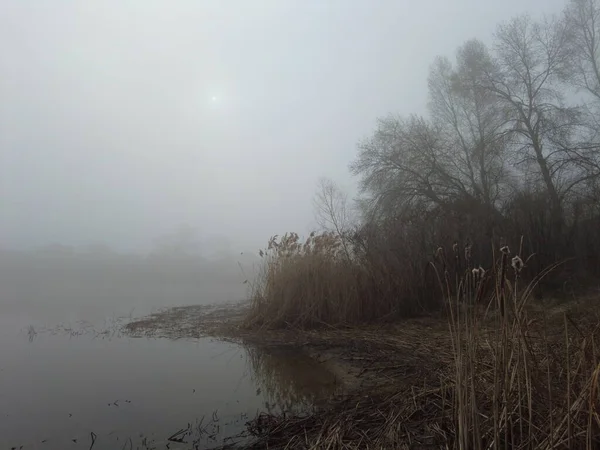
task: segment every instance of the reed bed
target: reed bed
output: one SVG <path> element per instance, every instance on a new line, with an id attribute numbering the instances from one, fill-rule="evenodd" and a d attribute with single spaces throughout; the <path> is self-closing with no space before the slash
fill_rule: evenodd
<path id="1" fill-rule="evenodd" d="M 533 294 L 543 278 L 551 276 L 560 264 L 551 266 L 527 280 L 524 275 L 529 260 L 518 251 L 514 254 L 506 245 L 494 252 L 492 266 L 484 270 L 471 260 L 469 248 L 455 245 L 450 249 L 439 248 L 432 264 L 445 309 L 446 333 L 429 333 L 427 328 L 411 334 L 409 341 L 387 329 L 390 334 L 371 335 L 370 339 L 387 349 L 393 370 L 385 372 L 387 389 L 358 390 L 308 415 L 294 416 L 261 414 L 247 425 L 257 440 L 248 448 L 295 449 L 374 449 L 438 447 L 464 449 L 600 449 L 600 363 L 599 359 L 600 321 L 597 312 L 597 296 L 578 308 L 550 309 L 533 302 Z M 271 311 L 264 305 L 265 295 L 278 280 L 266 276 L 266 286 L 255 299 L 255 308 L 248 323 L 257 326 L 287 325 L 282 311 L 276 321 L 256 318 Z M 418 368 L 417 376 L 402 379 L 407 367 Z M 304 313 L 316 318 L 313 305 Z M 340 330 L 338 335 L 347 337 L 354 332 Z M 350 316 L 342 316 L 337 323 L 346 322 Z M 304 325 L 320 321 L 301 321 Z M 293 307 L 301 309 L 301 301 Z M 409 355 L 412 346 L 414 355 Z"/>

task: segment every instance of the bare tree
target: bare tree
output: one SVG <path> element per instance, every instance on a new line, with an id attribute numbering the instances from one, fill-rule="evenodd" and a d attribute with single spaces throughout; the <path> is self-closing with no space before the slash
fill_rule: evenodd
<path id="1" fill-rule="evenodd" d="M 341 236 L 348 230 L 351 224 L 351 212 L 348 203 L 348 196 L 331 180 L 327 178 L 321 178 L 318 182 L 318 188 L 313 201 L 313 205 L 316 219 L 319 226 L 326 230 L 333 231 Z"/>
<path id="2" fill-rule="evenodd" d="M 501 194 L 502 185 L 506 182 L 506 172 L 503 160 L 506 142 L 505 130 L 507 121 L 501 113 L 496 96 L 483 86 L 485 74 L 490 71 L 493 63 L 488 51 L 480 41 L 471 40 L 459 48 L 457 55 L 457 66 L 455 70 L 446 58 L 438 58 L 430 73 L 429 80 L 429 108 L 433 119 L 442 129 L 447 143 L 448 161 L 453 165 L 453 171 L 461 177 L 471 196 L 488 207 L 493 208 Z"/>
<path id="3" fill-rule="evenodd" d="M 565 10 L 564 21 L 570 39 L 569 54 L 569 69 L 566 74 L 566 78 L 575 87 L 588 95 L 586 104 L 582 109 L 586 127 L 584 135 L 577 146 L 572 146 L 569 150 L 573 158 L 577 159 L 581 173 L 585 174 L 585 178 L 581 184 L 577 184 L 573 187 L 579 190 L 578 194 L 581 195 L 590 191 L 599 192 L 600 164 L 600 120 L 598 119 L 600 111 L 600 0 L 572 0 Z"/>
<path id="4" fill-rule="evenodd" d="M 347 257 L 350 258 L 350 254 L 347 242 L 347 235 L 350 230 L 352 222 L 351 211 L 348 202 L 348 196 L 331 180 L 327 178 L 321 178 L 318 183 L 318 189 L 313 200 L 313 204 L 315 217 L 319 226 L 326 230 L 335 232 L 341 239 Z"/>
<path id="5" fill-rule="evenodd" d="M 539 179 L 548 195 L 553 219 L 559 227 L 562 222 L 562 201 L 565 195 L 578 184 L 585 181 L 585 177 L 579 169 L 577 157 L 570 152 L 581 125 L 580 108 L 564 105 L 560 81 L 564 75 L 569 59 L 568 33 L 563 23 L 558 21 L 533 22 L 526 16 L 521 16 L 500 27 L 496 34 L 496 66 L 487 73 L 487 87 L 497 95 L 507 119 L 511 125 L 511 135 L 514 154 L 513 162 L 529 177 L 539 174 Z"/>
<path id="6" fill-rule="evenodd" d="M 359 144 L 359 154 L 349 167 L 353 173 L 361 176 L 360 184 L 361 190 L 369 196 L 372 210 L 385 211 L 388 216 L 399 215 L 408 208 L 415 207 L 428 208 L 445 205 L 452 199 L 469 195 L 469 189 L 459 175 L 454 172 L 441 129 L 424 118 L 415 116 L 405 119 L 392 115 L 378 120 L 378 126 L 373 136 Z"/>
<path id="7" fill-rule="evenodd" d="M 431 120 L 415 116 L 405 119 L 391 115 L 378 121 L 378 128 L 372 136 L 360 144 L 358 157 L 350 166 L 355 175 L 361 175 L 361 189 L 370 196 L 372 211 L 384 210 L 387 216 L 397 216 L 412 208 L 452 208 L 455 204 L 466 201 L 470 205 L 481 204 L 492 210 L 500 196 L 506 176 L 503 157 L 506 138 L 505 130 L 507 121 L 499 108 L 497 96 L 486 88 L 484 81 L 493 61 L 482 43 L 470 40 L 458 51 L 456 70 L 446 58 L 438 58 L 432 68 L 429 77 L 429 89 Z"/>
<path id="8" fill-rule="evenodd" d="M 570 52 L 571 81 L 578 87 L 583 89 L 600 101 L 600 2 L 596 0 L 571 0 L 565 11 L 565 20 L 569 35 L 571 45 Z"/>
<path id="9" fill-rule="evenodd" d="M 380 119 L 373 135 L 359 144 L 358 156 L 350 166 L 352 172 L 360 177 L 360 187 L 368 200 L 371 213 L 382 211 L 386 217 L 400 216 L 408 210 L 443 210 L 459 212 L 461 203 L 463 209 L 485 206 L 483 210 L 495 215 L 499 204 L 520 187 L 542 191 L 547 199 L 555 231 L 560 232 L 565 220 L 563 207 L 567 198 L 580 196 L 599 181 L 600 167 L 598 147 L 599 127 L 591 124 L 589 111 L 580 105 L 568 104 L 564 98 L 570 87 L 565 82 L 572 70 L 573 42 L 583 42 L 584 38 L 573 41 L 572 20 L 549 20 L 534 22 L 526 16 L 521 16 L 499 27 L 495 37 L 495 51 L 492 56 L 481 42 L 472 39 L 459 48 L 455 67 L 446 58 L 438 58 L 432 67 L 429 78 L 430 119 L 414 116 L 403 118 L 391 115 Z M 574 0 L 576 5 L 589 4 L 593 0 Z M 593 72 L 594 63 L 591 59 L 587 67 Z"/>

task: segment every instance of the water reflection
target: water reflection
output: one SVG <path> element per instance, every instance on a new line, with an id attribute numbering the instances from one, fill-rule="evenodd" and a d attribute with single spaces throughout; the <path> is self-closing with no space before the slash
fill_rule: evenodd
<path id="1" fill-rule="evenodd" d="M 3 356 L 0 366 L 0 448 L 17 447 L 51 449 L 113 449 L 118 448 L 147 449 L 186 448 L 203 449 L 238 443 L 248 438 L 243 434 L 246 422 L 261 412 L 302 411 L 322 401 L 339 388 L 336 378 L 316 362 L 300 353 L 278 348 L 263 349 L 207 339 L 169 341 L 165 339 L 134 339 L 121 335 L 113 321 L 107 330 L 86 321 L 47 328 L 23 327 L 18 335 L 2 333 L 0 348 Z"/>
<path id="2" fill-rule="evenodd" d="M 263 393 L 270 401 L 265 402 L 265 410 L 270 413 L 274 409 L 297 412 L 320 404 L 341 390 L 341 385 L 336 376 L 316 361 L 298 350 L 291 350 L 285 347 L 269 348 L 262 348 L 254 346 L 245 346 L 248 360 L 251 365 L 254 378 L 258 386 L 257 394 Z"/>
<path id="3" fill-rule="evenodd" d="M 334 378 L 315 363 L 297 354 L 275 349 L 260 349 L 206 339 L 170 341 L 166 339 L 131 338 L 120 333 L 121 327 L 132 313 L 142 316 L 169 305 L 178 306 L 238 299 L 240 286 L 211 275 L 199 276 L 200 268 L 195 265 L 168 267 L 137 261 L 93 261 L 40 259 L 16 255 L 0 256 L 0 424 L 0 448 L 67 449 L 121 449 L 212 448 L 233 442 L 226 437 L 237 435 L 245 429 L 245 423 L 261 412 L 307 408 L 329 394 L 335 387 Z"/>

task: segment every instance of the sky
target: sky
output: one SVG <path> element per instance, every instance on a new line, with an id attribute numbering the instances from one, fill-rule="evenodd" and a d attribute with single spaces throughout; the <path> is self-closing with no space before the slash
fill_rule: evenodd
<path id="1" fill-rule="evenodd" d="M 0 0 L 0 247 L 23 249 L 55 243 L 78 246 L 100 241 L 122 251 L 147 251 L 158 236 L 169 234 L 183 225 L 194 227 L 202 238 L 227 238 L 234 249 L 255 250 L 264 245 L 271 235 L 292 231 L 305 233 L 315 226 L 312 201 L 319 177 L 329 177 L 354 196 L 357 181 L 347 171 L 359 141 L 374 130 L 376 119 L 389 113 L 426 113 L 428 69 L 437 55 L 454 56 L 457 47 L 474 36 L 488 43 L 497 24 L 521 13 L 558 13 L 566 0 L 393 0 L 107 0 L 92 2 L 69 0 Z"/>

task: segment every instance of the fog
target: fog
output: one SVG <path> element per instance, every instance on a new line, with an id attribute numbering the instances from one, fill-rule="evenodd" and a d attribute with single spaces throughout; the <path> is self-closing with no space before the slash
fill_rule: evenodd
<path id="1" fill-rule="evenodd" d="M 303 233 L 315 226 L 311 201 L 319 176 L 331 177 L 352 194 L 356 186 L 346 167 L 355 154 L 357 141 L 372 131 L 376 118 L 389 112 L 407 113 L 422 112 L 427 104 L 427 70 L 436 55 L 453 55 L 456 47 L 472 36 L 487 40 L 498 22 L 523 12 L 559 12 L 564 0 L 508 0 L 504 3 L 476 0 L 415 2 L 406 0 L 369 2 L 344 0 L 320 1 L 105 1 L 96 3 L 2 0 L 0 6 L 0 245 L 9 249 L 33 249 L 52 244 L 80 247 L 99 244 L 124 252 L 150 252 L 159 238 L 186 226 L 194 228 L 201 242 L 224 241 L 233 253 L 259 249 L 272 234 L 293 230 Z"/>
<path id="2" fill-rule="evenodd" d="M 245 310 L 223 304 L 251 298 L 284 305 L 274 318 L 245 316 L 246 324 L 289 327 L 329 323 L 334 326 L 424 311 L 440 294 L 428 277 L 432 266 L 425 264 L 442 230 L 449 235 L 465 222 L 489 249 L 488 230 L 507 217 L 510 229 L 521 230 L 518 212 L 543 202 L 516 202 L 519 196 L 507 196 L 517 213 L 497 214 L 492 198 L 463 222 L 461 206 L 450 193 L 434 206 L 449 210 L 434 221 L 422 214 L 427 195 L 410 210 L 423 219 L 397 233 L 394 207 L 383 226 L 352 234 L 370 251 L 350 253 L 343 240 L 321 239 L 301 248 L 304 256 L 321 247 L 326 258 L 291 259 L 298 235 L 278 249 L 288 265 L 260 265 L 269 237 L 294 231 L 303 237 L 338 214 L 354 225 L 353 201 L 358 195 L 358 180 L 350 175 L 349 164 L 360 155 L 359 141 L 373 135 L 378 119 L 391 113 L 403 116 L 428 113 L 428 78 L 437 55 L 454 61 L 458 47 L 474 37 L 491 46 L 496 25 L 526 12 L 534 17 L 561 12 L 566 0 L 176 0 L 106 0 L 91 2 L 68 0 L 0 0 L 0 373 L 0 448 L 67 448 L 156 448 L 195 425 L 194 448 L 206 448 L 245 429 L 248 418 L 260 413 L 312 407 L 348 386 L 320 363 L 336 359 L 325 354 L 311 365 L 297 354 L 215 340 L 204 335 L 203 322 L 236 321 Z M 564 246 L 560 224 L 532 212 L 529 229 L 553 258 Z M 496 127 L 490 147 L 494 168 L 481 156 L 482 178 L 456 193 L 510 182 L 496 162 Z M 572 227 L 575 253 L 588 260 L 599 238 L 583 238 L 597 224 L 584 217 Z M 445 163 L 460 182 L 464 164 L 443 150 Z M 315 208 L 319 186 L 328 187 L 333 208 Z M 420 175 L 432 169 L 415 158 L 406 170 Z M 417 197 L 408 179 L 402 200 Z M 470 272 L 483 287 L 484 268 Z M 381 182 L 380 199 L 396 188 Z M 124 325 L 138 323 L 139 334 L 126 333 Z M 425 373 L 409 365 L 402 376 Z M 437 79 L 446 82 L 455 73 L 447 69 Z M 158 334 L 143 333 L 145 324 L 154 324 Z M 409 152 L 421 156 L 424 147 L 416 143 Z M 473 255 L 487 268 L 485 260 L 474 245 Z M 494 125 L 502 103 L 490 110 Z M 387 380 L 390 366 L 376 369 Z M 548 235 L 561 245 L 547 245 Z"/>

